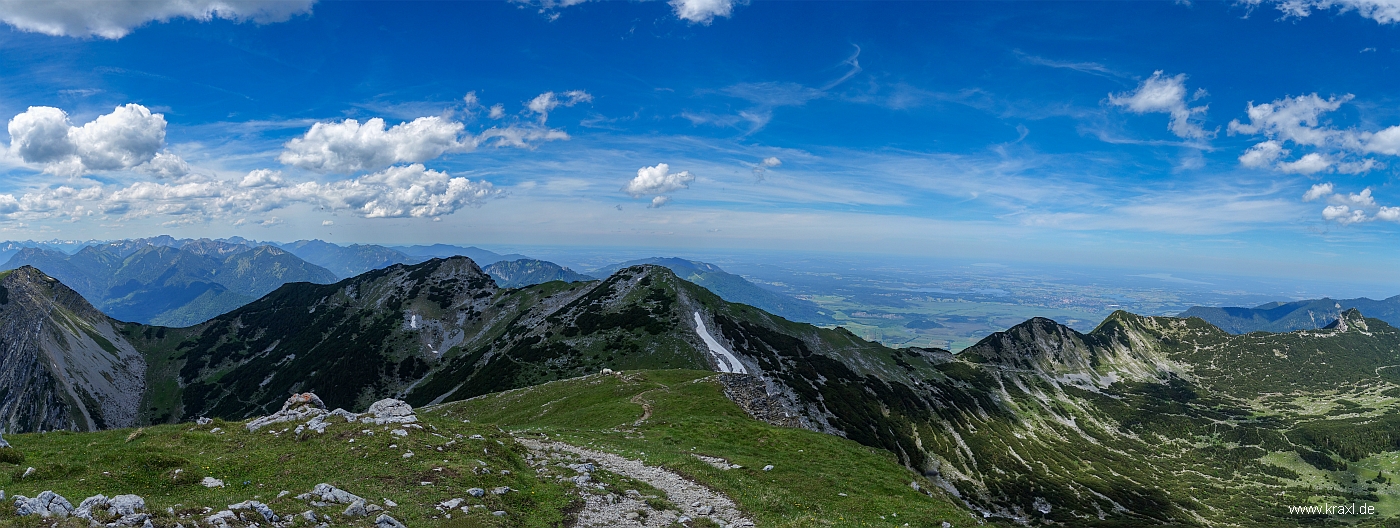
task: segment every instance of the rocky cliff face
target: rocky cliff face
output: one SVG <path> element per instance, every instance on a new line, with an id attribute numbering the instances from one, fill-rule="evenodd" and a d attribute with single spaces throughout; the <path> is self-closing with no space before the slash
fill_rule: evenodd
<path id="1" fill-rule="evenodd" d="M 4 389 L 0 403 L 0 428 L 5 432 L 23 432 L 62 429 L 87 430 L 129 426 L 137 423 L 140 400 L 144 389 L 145 363 L 143 356 L 120 335 L 112 320 L 94 308 L 74 291 L 34 268 L 26 266 L 6 273 L 0 281 L 0 388 Z"/>

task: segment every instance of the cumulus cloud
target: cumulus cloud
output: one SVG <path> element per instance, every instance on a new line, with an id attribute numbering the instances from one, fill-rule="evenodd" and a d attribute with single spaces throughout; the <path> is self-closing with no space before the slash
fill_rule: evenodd
<path id="1" fill-rule="evenodd" d="M 1334 185 L 1330 182 L 1313 185 L 1302 197 L 1303 201 L 1308 202 L 1332 195 L 1334 191 Z"/>
<path id="2" fill-rule="evenodd" d="M 1314 94 L 1282 99 L 1273 102 L 1256 105 L 1251 102 L 1247 105 L 1248 124 L 1233 119 L 1226 129 L 1232 134 L 1258 134 L 1303 145 L 1322 146 L 1337 139 L 1340 132 L 1334 129 L 1319 126 L 1320 115 L 1337 110 L 1343 104 L 1353 98 L 1350 94 L 1340 97 L 1331 97 L 1325 100 Z"/>
<path id="3" fill-rule="evenodd" d="M 1336 128 L 1325 120 L 1325 115 L 1338 109 L 1353 98 L 1351 94 L 1323 98 L 1315 94 L 1287 97 L 1267 103 L 1247 105 L 1248 121 L 1232 120 L 1227 127 L 1229 134 L 1262 135 L 1268 139 L 1251 147 L 1239 159 L 1243 166 L 1251 168 L 1272 168 L 1281 172 L 1311 174 L 1327 171 L 1351 174 L 1365 173 L 1384 165 L 1366 155 L 1400 155 L 1400 125 L 1374 131 Z M 1286 145 L 1291 144 L 1313 150 L 1294 161 L 1282 161 L 1290 152 Z"/>
<path id="4" fill-rule="evenodd" d="M 1157 113 L 1165 113 L 1170 115 L 1168 129 L 1179 137 L 1196 140 L 1208 139 L 1216 132 L 1204 130 L 1192 117 L 1206 113 L 1208 106 L 1192 107 L 1187 103 L 1205 96 L 1204 90 L 1199 90 L 1188 99 L 1188 92 L 1185 83 L 1187 77 L 1184 73 L 1169 77 L 1159 70 L 1141 83 L 1135 91 L 1109 95 L 1109 102 L 1136 114 Z"/>
<path id="5" fill-rule="evenodd" d="M 150 163 L 145 169 L 155 174 L 175 175 L 188 172 L 188 166 L 174 154 L 164 153 L 157 159 L 158 153 L 165 143 L 166 122 L 163 115 L 153 113 L 140 104 L 127 104 L 80 126 L 73 126 L 66 112 L 54 107 L 31 107 L 9 120 L 8 129 L 11 139 L 10 152 L 25 162 L 41 166 L 49 173 L 74 176 L 94 171 L 128 169 Z"/>
<path id="6" fill-rule="evenodd" d="M 164 22 L 179 18 L 207 21 L 217 18 L 241 22 L 269 23 L 285 21 L 294 15 L 309 13 L 316 0 L 104 0 L 100 1 L 68 0 L 0 0 L 0 20 L 22 31 L 35 32 L 53 36 L 122 38 L 138 27 L 151 22 Z"/>
<path id="7" fill-rule="evenodd" d="M 655 196 L 652 200 L 648 207 L 651 208 L 659 208 L 665 205 L 671 201 L 671 198 L 668 196 Z"/>
<path id="8" fill-rule="evenodd" d="M 1296 160 L 1291 162 L 1278 163 L 1277 167 L 1281 172 L 1311 175 L 1327 170 L 1334 164 L 1329 158 L 1317 153 L 1310 153 Z"/>
<path id="9" fill-rule="evenodd" d="M 227 180 L 193 174 L 173 182 L 142 181 L 126 185 L 96 185 L 85 188 L 66 186 L 38 190 L 20 195 L 0 193 L 0 218 L 15 220 L 90 216 L 95 214 L 122 219 L 169 217 L 173 226 L 266 213 L 298 205 L 308 205 L 335 211 L 346 211 L 368 218 L 416 218 L 448 215 L 467 207 L 475 207 L 503 194 L 489 182 L 469 180 L 414 164 L 393 167 L 354 179 L 326 182 L 289 182 L 277 171 L 262 169 L 252 171 L 241 179 Z"/>
<path id="10" fill-rule="evenodd" d="M 1280 142 L 1272 140 L 1267 140 L 1251 147 L 1243 154 L 1238 158 L 1241 165 L 1251 168 L 1261 168 L 1268 167 L 1283 156 L 1287 155 L 1289 151 L 1283 148 Z"/>
<path id="11" fill-rule="evenodd" d="M 1305 202 L 1325 200 L 1328 205 L 1324 207 L 1321 213 L 1324 220 L 1344 225 L 1348 225 L 1379 220 L 1383 221 L 1400 222 L 1400 207 L 1383 206 L 1376 201 L 1370 189 L 1366 188 L 1358 193 L 1337 193 L 1332 183 L 1327 182 L 1313 185 L 1302 197 Z"/>
<path id="12" fill-rule="evenodd" d="M 192 171 L 192 167 L 180 157 L 168 152 L 159 152 L 152 159 L 137 167 L 137 169 L 141 170 L 158 178 L 178 178 L 187 175 Z"/>
<path id="13" fill-rule="evenodd" d="M 635 198 L 651 195 L 660 195 L 687 188 L 695 178 L 689 171 L 682 171 L 671 174 L 669 164 L 661 163 L 655 166 L 639 168 L 636 175 L 622 190 Z"/>
<path id="14" fill-rule="evenodd" d="M 346 173 L 381 168 L 397 163 L 416 163 L 435 158 L 449 151 L 465 148 L 459 136 L 464 130 L 464 124 L 434 116 L 419 118 L 387 128 L 384 119 L 373 118 L 361 123 L 353 118 L 337 123 L 315 123 L 302 137 L 293 139 L 285 144 L 285 149 L 278 159 L 285 164 L 314 171 Z"/>
<path id="15" fill-rule="evenodd" d="M 422 163 L 449 153 L 471 151 L 481 146 L 532 148 L 538 142 L 570 139 L 569 135 L 562 130 L 545 127 L 549 112 L 560 106 L 566 107 L 593 100 L 588 93 L 578 90 L 560 93 L 545 92 L 525 104 L 529 112 L 538 115 L 538 122 L 515 122 L 493 127 L 476 134 L 468 132 L 464 123 L 437 116 L 421 117 L 389 127 L 383 118 L 371 118 L 362 123 L 355 119 L 316 123 L 300 137 L 288 141 L 278 159 L 283 164 L 323 173 L 351 173 L 376 170 L 398 164 Z M 489 116 L 493 119 L 505 118 L 504 106 L 497 104 L 490 107 Z M 481 104 L 473 91 L 463 98 L 469 109 L 477 108 Z"/>
<path id="16" fill-rule="evenodd" d="M 1343 13 L 1353 11 L 1366 18 L 1372 19 L 1381 24 L 1393 24 L 1400 21 L 1400 4 L 1392 0 L 1243 0 L 1242 3 L 1252 6 L 1256 6 L 1267 3 L 1272 5 L 1283 13 L 1283 19 L 1296 18 L 1303 18 L 1311 15 L 1314 10 L 1321 11 L 1326 11 L 1334 8 Z"/>
<path id="17" fill-rule="evenodd" d="M 708 25 L 717 17 L 731 17 L 736 0 L 670 0 L 669 3 L 672 7 L 676 16 L 681 19 L 695 24 Z"/>
<path id="18" fill-rule="evenodd" d="M 238 186 L 244 188 L 275 187 L 283 187 L 285 183 L 280 172 L 267 169 L 257 169 L 249 172 L 239 183 Z"/>

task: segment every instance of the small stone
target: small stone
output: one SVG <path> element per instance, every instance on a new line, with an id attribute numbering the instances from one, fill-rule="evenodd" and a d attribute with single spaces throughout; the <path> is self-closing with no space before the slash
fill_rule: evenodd
<path id="1" fill-rule="evenodd" d="M 494 511 L 493 510 L 492 515 L 500 517 L 502 517 L 506 515 L 506 511 Z"/>
<path id="2" fill-rule="evenodd" d="M 36 471 L 34 467 L 28 467 L 22 475 L 21 478 L 26 478 L 33 474 Z"/>
<path id="3" fill-rule="evenodd" d="M 501 487 L 496 487 L 491 490 L 492 494 L 497 495 L 501 495 L 505 494 L 513 489 L 507 486 L 503 486 Z"/>
<path id="4" fill-rule="evenodd" d="M 409 435 L 407 431 L 403 429 L 391 429 L 391 434 L 402 437 Z"/>
<path id="5" fill-rule="evenodd" d="M 290 494 L 290 491 L 285 490 L 281 490 L 276 497 L 277 498 L 279 499 L 284 497 Z"/>
<path id="6" fill-rule="evenodd" d="M 220 488 L 224 487 L 224 482 L 219 479 L 211 477 L 204 477 L 201 483 L 204 486 L 210 488 Z"/>
<path id="7" fill-rule="evenodd" d="M 199 417 L 196 421 L 197 426 L 198 425 L 206 425 L 210 423 L 212 423 L 212 419 L 205 417 Z"/>
<path id="8" fill-rule="evenodd" d="M 682 524 L 690 522 L 692 520 L 690 517 L 686 516 L 680 516 L 677 520 L 677 522 L 682 523 Z"/>
<path id="9" fill-rule="evenodd" d="M 406 451 L 402 456 L 402 458 L 410 458 L 414 456 L 414 453 L 411 451 Z"/>
<path id="10" fill-rule="evenodd" d="M 635 520 L 639 518 L 641 516 L 636 512 L 628 512 L 625 516 L 626 519 L 631 520 Z"/>
<path id="11" fill-rule="evenodd" d="M 463 502 L 463 498 L 454 498 L 441 502 L 438 506 L 443 509 L 451 509 L 455 508 Z"/>
<path id="12" fill-rule="evenodd" d="M 396 502 L 391 500 L 387 498 L 386 497 L 383 501 L 384 506 L 390 508 L 399 506 Z"/>
<path id="13" fill-rule="evenodd" d="M 762 471 L 770 471 L 774 469 L 774 466 L 770 464 L 771 465 L 765 465 L 762 469 Z"/>
<path id="14" fill-rule="evenodd" d="M 714 510 L 713 506 L 709 505 L 705 505 L 697 508 L 697 514 L 700 515 L 707 516 L 713 514 Z"/>
<path id="15" fill-rule="evenodd" d="M 470 488 L 465 492 L 469 495 L 476 497 L 480 497 L 484 496 L 485 492 L 482 488 Z"/>
<path id="16" fill-rule="evenodd" d="M 300 517 L 312 523 L 317 522 L 317 518 L 315 512 L 311 510 L 308 510 L 301 513 Z"/>

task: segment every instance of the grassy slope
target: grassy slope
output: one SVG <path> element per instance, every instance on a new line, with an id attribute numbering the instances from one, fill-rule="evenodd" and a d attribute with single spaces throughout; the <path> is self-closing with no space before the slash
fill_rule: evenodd
<path id="1" fill-rule="evenodd" d="M 494 394 L 440 406 L 439 411 L 495 424 L 519 434 L 543 432 L 559 440 L 644 460 L 649 464 L 667 467 L 727 494 L 761 526 L 936 526 L 945 520 L 959 526 L 971 523 L 970 514 L 941 492 L 929 497 L 908 486 L 917 479 L 925 488 L 929 483 L 898 464 L 894 455 L 833 436 L 797 429 L 778 428 L 749 418 L 725 396 L 711 371 L 635 371 L 624 376 L 591 376 Z M 693 457 L 692 453 L 725 458 L 745 468 L 721 471 Z M 641 401 L 651 406 L 653 416 L 638 426 L 632 426 L 644 411 Z M 770 464 L 776 467 L 767 473 L 759 469 Z"/>
<path id="2" fill-rule="evenodd" d="M 27 458 L 20 465 L 0 464 L 0 486 L 10 497 L 21 494 L 32 497 L 45 490 L 54 490 L 76 505 L 85 497 L 100 493 L 110 496 L 129 493 L 143 496 L 158 526 L 174 526 L 176 519 L 165 512 L 168 507 L 203 518 L 203 506 L 223 510 L 227 505 L 253 499 L 265 502 L 281 516 L 293 515 L 312 508 L 293 497 L 325 481 L 379 504 L 386 497 L 400 504 L 386 512 L 410 526 L 438 526 L 447 521 L 430 505 L 454 497 L 468 497 L 468 503 L 487 505 L 466 518 L 458 511 L 454 526 L 554 526 L 563 521 L 565 511 L 573 499 L 558 483 L 537 480 L 532 469 L 521 459 L 524 449 L 493 427 L 466 423 L 434 413 L 419 413 L 426 430 L 413 430 L 405 439 L 387 433 L 386 427 L 338 422 L 300 442 L 290 431 L 277 437 L 267 430 L 249 434 L 241 424 L 218 421 L 200 427 L 190 423 L 88 433 L 61 432 L 13 435 L 7 439 Z M 12 503 L 0 504 L 0 527 L 37 525 L 34 518 L 16 519 Z M 465 495 L 466 488 L 508 486 L 521 491 L 476 499 Z M 225 480 L 227 487 L 208 489 L 199 483 L 205 475 Z M 336 525 L 348 524 L 340 514 L 346 505 L 317 509 L 337 519 Z M 489 475 L 473 474 L 480 461 L 494 471 Z M 510 512 L 504 522 L 489 515 L 493 509 Z M 32 476 L 21 479 L 24 468 L 36 467 Z M 373 518 L 361 519 L 358 525 L 373 525 Z M 485 435 L 485 440 L 466 439 L 473 434 Z M 276 498 L 280 490 L 291 491 L 288 497 Z M 403 458 L 404 451 L 414 451 L 415 457 Z M 218 426 L 225 430 L 218 434 L 209 432 Z M 511 475 L 500 475 L 501 468 L 511 470 Z"/>
<path id="3" fill-rule="evenodd" d="M 293 497 L 324 481 L 381 504 L 386 497 L 400 504 L 386 511 L 409 526 L 560 526 L 575 503 L 567 482 L 535 478 L 535 472 L 522 458 L 526 451 L 497 426 L 518 434 L 547 432 L 552 438 L 665 466 L 729 495 L 762 526 L 938 526 L 942 520 L 965 526 L 973 521 L 968 512 L 939 491 L 928 497 L 908 486 L 915 479 L 927 489 L 929 483 L 898 464 L 891 454 L 830 435 L 775 427 L 750 419 L 725 397 L 710 371 L 639 371 L 625 376 L 589 376 L 418 410 L 425 430 L 413 430 L 407 439 L 389 435 L 384 426 L 335 423 L 322 435 L 310 434 L 299 440 L 293 434 L 247 433 L 240 423 L 219 421 L 202 426 L 187 423 L 89 433 L 16 434 L 6 438 L 27 458 L 17 465 L 0 463 L 0 487 L 10 496 L 54 490 L 76 504 L 88 495 L 133 493 L 144 497 L 158 527 L 181 520 L 164 512 L 168 507 L 202 519 L 204 506 L 219 510 L 248 499 L 261 500 L 286 517 L 312 508 Z M 432 505 L 451 497 L 465 497 L 466 488 L 508 486 L 521 491 L 468 501 L 489 506 L 465 518 L 442 519 Z M 14 518 L 12 504 L 0 504 L 0 526 L 38 526 L 36 518 Z M 721 472 L 689 454 L 723 457 L 745 468 Z M 205 475 L 223 479 L 228 487 L 208 489 L 198 483 Z M 654 414 L 640 426 L 631 427 L 643 411 L 638 401 L 650 405 Z M 344 524 L 342 504 L 319 509 Z M 472 473 L 480 460 L 494 471 L 489 476 Z M 510 512 L 503 520 L 485 513 L 497 509 Z M 29 478 L 19 478 L 26 466 L 37 469 Z M 758 469 L 769 463 L 776 467 L 768 473 Z M 276 499 L 281 489 L 292 494 Z"/>

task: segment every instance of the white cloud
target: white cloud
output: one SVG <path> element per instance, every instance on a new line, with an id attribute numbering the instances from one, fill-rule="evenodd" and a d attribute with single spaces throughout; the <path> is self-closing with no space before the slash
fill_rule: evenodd
<path id="1" fill-rule="evenodd" d="M 184 176 L 192 172 L 191 166 L 178 156 L 168 152 L 159 152 L 152 159 L 137 167 L 137 168 L 158 178 L 176 178 Z"/>
<path id="2" fill-rule="evenodd" d="M 1208 139 L 1214 135 L 1215 131 L 1206 131 L 1197 123 L 1192 121 L 1193 116 L 1206 113 L 1208 106 L 1192 107 L 1188 105 L 1185 73 L 1167 78 L 1160 69 L 1140 84 L 1136 90 L 1130 93 L 1110 94 L 1109 99 L 1111 104 L 1124 107 L 1131 112 L 1139 114 L 1152 113 L 1165 113 L 1170 114 L 1169 129 L 1173 134 L 1186 139 Z M 1205 95 L 1203 90 L 1199 90 L 1190 98 L 1194 101 Z"/>
<path id="3" fill-rule="evenodd" d="M 570 139 L 563 130 L 549 128 L 544 125 L 549 111 L 559 106 L 569 106 L 591 100 L 591 95 L 581 91 L 570 91 L 557 95 L 548 91 L 526 104 L 531 112 L 539 114 L 538 122 L 513 123 L 490 128 L 478 134 L 466 132 L 464 123 L 436 116 L 421 117 L 389 127 L 382 118 L 371 118 L 362 123 L 355 119 L 316 123 L 300 137 L 288 141 L 277 159 L 284 164 L 318 172 L 347 174 L 382 169 L 396 164 L 421 163 L 449 153 L 471 151 L 481 146 L 532 148 L 538 142 Z M 500 104 L 491 107 L 490 115 L 494 120 L 505 116 Z M 472 92 L 464 100 L 470 104 L 478 104 Z"/>
<path id="4" fill-rule="evenodd" d="M 334 225 L 334 221 L 328 220 L 324 220 L 326 221 L 322 221 L 321 225 L 324 226 L 332 226 Z"/>
<path id="5" fill-rule="evenodd" d="M 1322 215 L 1325 220 L 1337 222 L 1342 225 L 1364 222 L 1368 220 L 1364 211 L 1359 209 L 1353 210 L 1349 207 L 1345 205 L 1335 205 L 1324 208 Z"/>
<path id="6" fill-rule="evenodd" d="M 169 217 L 171 225 L 181 225 L 269 212 L 299 205 L 308 205 L 335 211 L 349 211 L 367 218 L 412 218 L 448 215 L 467 207 L 475 207 L 503 194 L 489 182 L 471 180 L 424 168 L 421 164 L 394 167 L 354 179 L 326 182 L 310 181 L 295 183 L 285 181 L 279 172 L 263 169 L 252 171 L 240 180 L 226 180 L 193 174 L 175 182 L 137 182 L 126 186 L 98 185 L 80 189 L 69 186 L 42 189 L 20 195 L 0 194 L 0 217 L 16 220 L 90 216 L 95 214 L 127 220 L 136 218 Z"/>
<path id="7" fill-rule="evenodd" d="M 592 101 L 592 95 L 580 90 L 573 90 L 556 95 L 553 91 L 543 93 L 526 103 L 526 107 L 530 112 L 538 115 L 542 125 L 547 119 L 549 112 L 560 106 L 571 107 L 579 103 Z"/>
<path id="8" fill-rule="evenodd" d="M 1348 194 L 1336 193 L 1333 183 L 1328 182 L 1313 185 L 1303 196 L 1303 201 L 1308 202 L 1326 198 L 1328 205 L 1322 211 L 1323 220 L 1336 222 L 1342 225 L 1348 225 L 1378 220 L 1400 222 L 1400 207 L 1383 206 L 1377 203 L 1370 188 L 1365 188 L 1361 192 Z"/>
<path id="9" fill-rule="evenodd" d="M 1356 11 L 1360 15 L 1382 24 L 1393 24 L 1400 21 L 1400 3 L 1393 0 L 1242 0 L 1242 3 L 1252 6 L 1257 6 L 1264 3 L 1270 3 L 1283 13 L 1283 18 L 1303 18 L 1311 15 L 1313 10 L 1326 11 L 1335 8 L 1340 12 Z"/>
<path id="10" fill-rule="evenodd" d="M 709 25 L 717 17 L 731 17 L 736 0 L 670 0 L 669 2 L 678 18 L 702 25 Z"/>
<path id="11" fill-rule="evenodd" d="M 337 123 L 315 123 L 302 137 L 293 139 L 285 144 L 285 149 L 278 159 L 285 164 L 320 172 L 350 173 L 362 170 L 372 170 L 398 163 L 416 163 L 435 158 L 451 150 L 468 149 L 475 145 L 462 143 L 458 136 L 464 131 L 464 124 L 434 116 L 420 118 L 388 128 L 382 118 L 372 118 L 362 124 L 353 118 Z"/>
<path id="12" fill-rule="evenodd" d="M 505 112 L 504 105 L 498 103 L 490 107 L 488 116 L 492 119 L 500 119 L 505 116 Z"/>
<path id="13" fill-rule="evenodd" d="M 1343 104 L 1354 97 L 1349 94 L 1340 97 L 1331 97 L 1325 100 L 1314 94 L 1282 99 L 1258 105 L 1249 102 L 1247 109 L 1250 123 L 1243 123 L 1238 120 L 1232 120 L 1227 127 L 1229 133 L 1258 134 L 1284 141 L 1290 141 L 1298 144 L 1314 146 L 1323 146 L 1338 139 L 1340 132 L 1334 129 L 1319 127 L 1319 119 L 1322 114 L 1336 110 Z"/>
<path id="14" fill-rule="evenodd" d="M 1334 191 L 1334 184 L 1327 182 L 1313 185 L 1302 197 L 1303 201 L 1308 202 L 1332 195 Z"/>
<path id="15" fill-rule="evenodd" d="M 163 22 L 178 18 L 208 21 L 217 18 L 243 22 L 268 23 L 284 21 L 295 15 L 309 13 L 316 0 L 105 0 L 95 1 L 73 0 L 0 0 L 0 20 L 20 30 L 54 36 L 122 38 L 138 27 L 151 22 Z"/>
<path id="16" fill-rule="evenodd" d="M 1314 93 L 1256 105 L 1250 102 L 1247 107 L 1248 123 L 1232 119 L 1227 128 L 1230 134 L 1261 135 L 1270 139 L 1253 147 L 1239 158 L 1243 167 L 1262 168 L 1272 164 L 1275 170 L 1292 173 L 1312 174 L 1324 171 L 1332 171 L 1348 174 L 1361 174 L 1383 166 L 1378 160 L 1363 157 L 1368 154 L 1400 155 L 1400 126 L 1391 127 L 1374 132 L 1334 128 L 1322 116 L 1337 109 L 1354 98 L 1349 94 L 1324 99 Z M 1317 152 L 1307 153 L 1297 160 L 1289 162 L 1278 161 L 1291 152 L 1284 146 L 1289 143 L 1311 148 Z M 1270 151 L 1266 148 L 1278 153 L 1269 158 Z"/>
<path id="17" fill-rule="evenodd" d="M 1293 173 L 1309 175 L 1324 171 L 1331 167 L 1333 163 L 1329 158 L 1317 153 L 1310 153 L 1297 160 L 1290 162 L 1284 162 L 1277 165 L 1278 170 L 1287 173 Z"/>
<path id="18" fill-rule="evenodd" d="M 285 186 L 285 182 L 282 177 L 281 172 L 268 169 L 257 169 L 249 172 L 239 183 L 238 186 L 244 188 L 275 187 L 281 187 Z"/>
<path id="19" fill-rule="evenodd" d="M 320 184 L 309 182 L 288 188 L 288 193 L 312 201 L 320 201 L 330 209 L 349 209 L 369 218 L 432 217 L 453 213 L 466 206 L 478 206 L 501 193 L 491 183 L 484 181 L 474 182 L 466 178 L 452 177 L 443 172 L 428 170 L 418 163 L 407 166 L 399 166 L 352 180 Z"/>
<path id="20" fill-rule="evenodd" d="M 689 171 L 683 171 L 671 174 L 669 164 L 661 163 L 655 166 L 639 168 L 636 175 L 622 190 L 635 198 L 650 195 L 660 195 L 687 188 L 695 178 Z"/>
<path id="21" fill-rule="evenodd" d="M 72 126 L 66 113 L 60 109 L 49 107 L 31 107 L 10 120 L 8 128 L 11 138 L 10 151 L 25 162 L 42 166 L 47 173 L 75 176 L 94 171 L 128 169 L 152 162 L 145 170 L 158 175 L 172 175 L 188 171 L 188 166 L 174 154 L 157 152 L 165 145 L 166 123 L 163 115 L 153 113 L 140 104 L 127 104 L 78 127 Z"/>
<path id="22" fill-rule="evenodd" d="M 665 205 L 671 201 L 671 198 L 668 196 L 655 196 L 648 207 L 651 208 L 659 208 Z"/>
<path id="23" fill-rule="evenodd" d="M 1269 166 L 1282 157 L 1287 155 L 1289 151 L 1283 148 L 1280 142 L 1273 140 L 1267 140 L 1251 147 L 1243 154 L 1238 158 L 1241 165 L 1251 168 L 1263 168 Z"/>
<path id="24" fill-rule="evenodd" d="M 767 157 L 762 160 L 753 166 L 753 173 L 757 180 L 761 181 L 765 178 L 767 170 L 770 168 L 781 166 L 782 163 L 780 159 L 776 157 Z"/>

